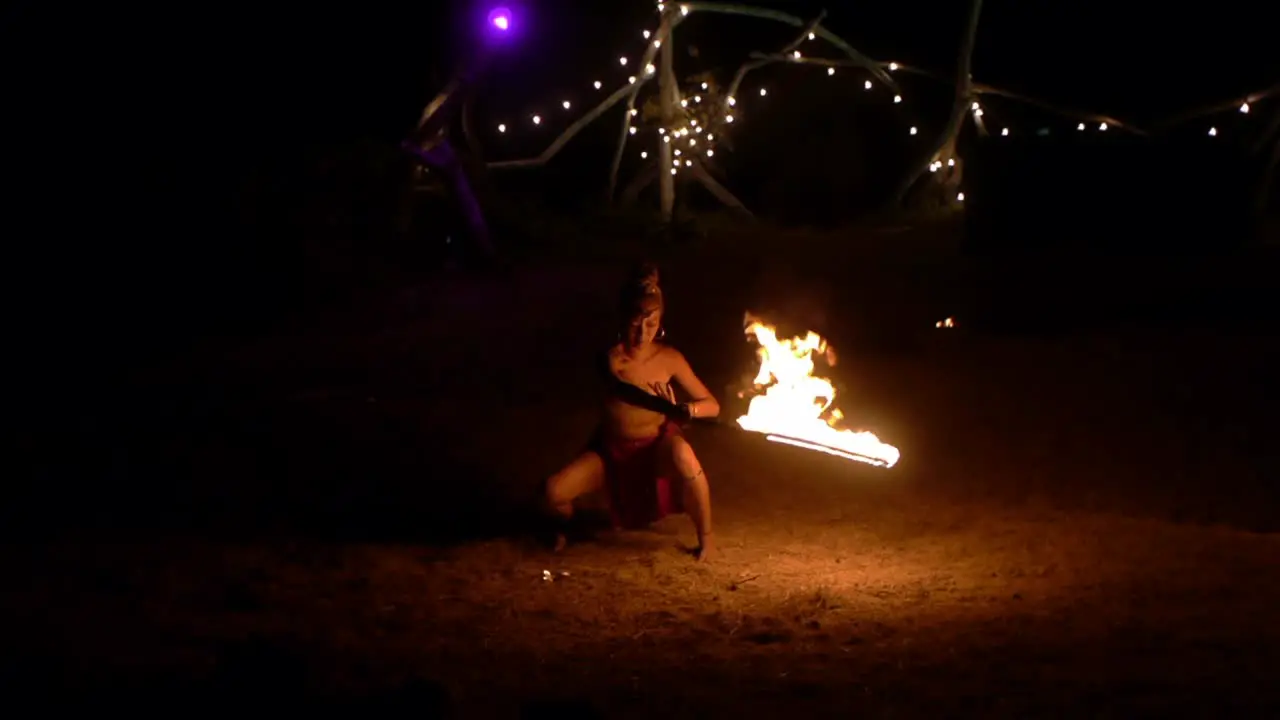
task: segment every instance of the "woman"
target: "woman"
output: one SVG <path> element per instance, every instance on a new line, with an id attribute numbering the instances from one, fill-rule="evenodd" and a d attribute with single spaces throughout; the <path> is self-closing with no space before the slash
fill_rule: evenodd
<path id="1" fill-rule="evenodd" d="M 606 490 L 615 527 L 631 529 L 644 527 L 671 513 L 686 512 L 691 516 L 698 539 L 696 559 L 707 560 L 713 555 L 709 482 L 689 443 L 682 436 L 679 426 L 693 418 L 717 416 L 721 408 L 678 350 L 661 343 L 664 304 L 655 266 L 643 265 L 623 290 L 620 309 L 623 321 L 618 341 L 608 352 L 603 366 L 610 388 L 601 425 L 588 449 L 546 482 L 546 503 L 560 525 L 554 542 L 557 551 L 565 546 L 564 527 L 572 517 L 574 500 L 589 493 Z M 679 404 L 671 384 L 672 379 L 691 400 Z"/>

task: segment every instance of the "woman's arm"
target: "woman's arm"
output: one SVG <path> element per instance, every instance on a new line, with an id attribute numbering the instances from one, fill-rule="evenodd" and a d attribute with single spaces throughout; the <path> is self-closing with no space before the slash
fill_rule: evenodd
<path id="1" fill-rule="evenodd" d="M 671 365 L 672 377 L 692 399 L 685 404 L 688 409 L 690 416 L 696 418 L 700 417 L 707 418 L 719 416 L 720 406 L 718 402 L 694 372 L 682 353 L 672 348 L 668 349 Z"/>

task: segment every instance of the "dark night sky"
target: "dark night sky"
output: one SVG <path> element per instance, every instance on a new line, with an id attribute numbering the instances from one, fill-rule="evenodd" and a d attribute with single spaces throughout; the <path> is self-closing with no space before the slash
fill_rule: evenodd
<path id="1" fill-rule="evenodd" d="M 192 129 L 215 119 L 248 130 L 256 126 L 279 132 L 321 111 L 338 124 L 398 127 L 406 111 L 432 92 L 432 71 L 447 75 L 448 61 L 470 41 L 456 30 L 470 26 L 480 0 L 454 0 L 450 3 L 382 4 L 215 4 L 124 8 L 112 5 L 85 13 L 31 4 L 14 12 L 9 28 L 18 38 L 10 47 L 39 111 L 61 110 L 80 101 L 105 114 L 99 123 Z M 1027 2 L 1023 0 L 986 0 L 974 70 L 978 80 L 1076 106 L 1142 119 L 1261 87 L 1280 79 L 1280 53 L 1269 52 L 1260 4 L 1234 0 L 1209 4 L 1182 5 L 1151 0 Z M 532 27 L 492 75 L 484 91 L 498 103 L 515 106 L 584 86 L 593 78 L 618 67 L 611 64 L 620 53 L 639 54 L 641 28 L 653 25 L 652 3 L 645 0 L 521 0 Z M 948 71 L 952 64 L 968 3 L 908 0 L 890 3 L 828 3 L 828 26 L 877 59 L 900 59 Z M 769 22 L 705 17 L 688 24 L 687 35 L 709 52 L 719 50 L 728 56 L 781 43 L 790 31 Z M 808 17 L 825 3 L 775 1 L 759 3 Z"/>

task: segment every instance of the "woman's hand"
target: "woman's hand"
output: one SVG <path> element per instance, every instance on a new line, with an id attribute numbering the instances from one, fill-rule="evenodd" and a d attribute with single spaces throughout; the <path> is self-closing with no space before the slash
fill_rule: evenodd
<path id="1" fill-rule="evenodd" d="M 651 386 L 656 396 L 666 401 L 671 407 L 663 414 L 683 425 L 692 419 L 691 409 L 688 403 L 677 403 L 674 389 L 670 383 L 653 383 Z"/>

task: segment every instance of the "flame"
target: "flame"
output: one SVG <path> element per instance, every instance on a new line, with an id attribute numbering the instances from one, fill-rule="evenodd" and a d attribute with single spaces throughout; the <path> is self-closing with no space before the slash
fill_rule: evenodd
<path id="1" fill-rule="evenodd" d="M 835 364 L 835 352 L 817 333 L 810 331 L 805 337 L 778 339 L 775 328 L 748 314 L 745 319 L 745 333 L 757 342 L 760 367 L 753 383 L 762 392 L 751 399 L 747 413 L 736 420 L 744 430 L 765 434 L 768 440 L 792 445 L 887 468 L 895 465 L 900 456 L 898 448 L 882 442 L 873 432 L 842 429 L 843 413 L 833 405 L 836 393 L 831 381 L 814 375 L 814 353 L 826 356 L 830 364 Z"/>

